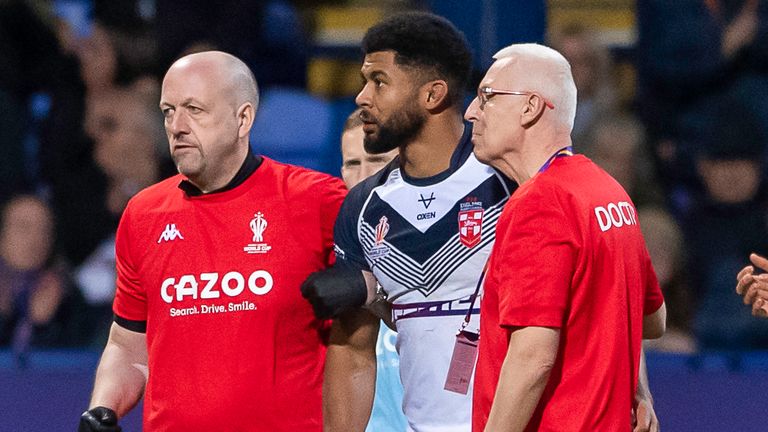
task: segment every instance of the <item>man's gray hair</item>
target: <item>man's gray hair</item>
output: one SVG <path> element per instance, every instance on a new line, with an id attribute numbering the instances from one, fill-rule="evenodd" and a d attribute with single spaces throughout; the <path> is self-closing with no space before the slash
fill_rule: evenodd
<path id="1" fill-rule="evenodd" d="M 526 61 L 534 61 L 544 66 L 543 71 L 519 78 L 521 82 L 526 84 L 530 88 L 518 89 L 511 89 L 519 91 L 534 91 L 546 98 L 554 105 L 554 113 L 559 121 L 571 131 L 573 127 L 577 102 L 577 92 L 570 65 L 563 55 L 551 48 L 543 45 L 531 43 L 514 44 L 501 49 L 492 57 L 497 60 L 506 58 L 519 59 Z"/>

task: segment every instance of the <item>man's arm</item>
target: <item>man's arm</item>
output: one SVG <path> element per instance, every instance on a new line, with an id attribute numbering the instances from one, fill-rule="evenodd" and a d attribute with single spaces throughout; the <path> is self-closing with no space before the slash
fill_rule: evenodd
<path id="1" fill-rule="evenodd" d="M 653 407 L 653 399 L 649 387 L 646 363 L 645 358 L 644 351 L 641 347 L 640 362 L 638 373 L 638 384 L 635 398 L 634 427 L 633 432 L 659 432 L 659 422 Z"/>
<path id="2" fill-rule="evenodd" d="M 311 274 L 301 286 L 302 295 L 312 304 L 316 316 L 321 319 L 335 317 L 331 330 L 330 340 L 326 355 L 323 389 L 323 406 L 324 428 L 325 432 L 361 432 L 365 430 L 372 410 L 376 376 L 376 355 L 375 350 L 379 327 L 379 319 L 361 306 L 372 303 L 376 296 L 376 280 L 371 272 L 342 266 L 337 262 L 335 267 Z"/>
<path id="3" fill-rule="evenodd" d="M 529 422 L 545 388 L 557 357 L 559 345 L 560 330 L 555 328 L 541 327 L 523 327 L 512 331 L 506 356 L 501 368 L 499 381 L 485 432 L 510 431 L 523 431 Z"/>
<path id="4" fill-rule="evenodd" d="M 147 361 L 146 334 L 131 331 L 113 322 L 111 327 L 110 334 L 96 373 L 94 388 L 89 408 L 101 406 L 114 410 L 120 419 L 137 404 L 143 394 L 148 372 Z"/>
<path id="5" fill-rule="evenodd" d="M 642 335 L 644 339 L 656 339 L 661 337 L 664 333 L 666 329 L 666 306 L 664 303 L 653 313 L 645 316 L 643 320 L 643 331 Z"/>
<path id="6" fill-rule="evenodd" d="M 380 320 L 365 309 L 358 308 L 343 314 L 333 321 L 330 340 L 326 358 L 323 391 L 324 432 L 363 432 L 368 423 L 372 409 L 375 390 L 376 372 L 376 354 L 375 350 Z"/>

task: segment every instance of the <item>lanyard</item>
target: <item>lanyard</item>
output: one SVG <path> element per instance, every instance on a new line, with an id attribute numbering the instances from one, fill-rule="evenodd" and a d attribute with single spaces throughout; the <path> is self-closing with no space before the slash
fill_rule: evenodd
<path id="1" fill-rule="evenodd" d="M 556 158 L 570 156 L 574 155 L 572 146 L 567 146 L 560 149 L 551 156 L 539 170 L 538 173 L 545 171 L 551 164 Z"/>
<path id="2" fill-rule="evenodd" d="M 464 330 L 470 322 L 472 310 L 476 301 L 490 262 L 490 258 L 489 256 L 478 280 L 476 288 L 471 297 L 471 303 L 460 329 L 460 332 Z M 572 146 L 567 146 L 560 149 L 551 156 L 539 170 L 538 172 L 542 172 L 546 170 L 556 158 L 570 156 L 574 155 Z"/>
<path id="3" fill-rule="evenodd" d="M 488 265 L 490 261 L 490 256 L 485 264 L 478 281 L 474 292 L 471 297 L 471 302 L 469 308 L 459 331 L 459 333 L 465 329 L 469 323 L 471 318 L 471 315 L 474 305 L 479 293 L 481 287 L 488 268 Z"/>

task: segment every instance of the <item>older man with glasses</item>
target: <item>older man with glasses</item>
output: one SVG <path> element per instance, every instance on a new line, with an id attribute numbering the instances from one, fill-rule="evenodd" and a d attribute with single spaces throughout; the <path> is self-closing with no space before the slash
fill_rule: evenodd
<path id="1" fill-rule="evenodd" d="M 481 334 L 473 404 L 473 431 L 523 431 L 556 430 L 580 431 L 625 430 L 633 408 L 640 418 L 643 413 L 632 400 L 638 388 L 638 369 L 643 367 L 642 337 L 659 337 L 664 333 L 666 312 L 663 298 L 646 250 L 632 201 L 619 184 L 590 160 L 571 151 L 571 133 L 576 107 L 576 90 L 568 62 L 556 51 L 537 44 L 518 44 L 501 50 L 480 85 L 477 98 L 471 103 L 464 117 L 474 125 L 472 140 L 476 157 L 516 181 L 520 186 L 504 208 L 497 225 L 497 238 L 489 261 L 481 308 Z"/>

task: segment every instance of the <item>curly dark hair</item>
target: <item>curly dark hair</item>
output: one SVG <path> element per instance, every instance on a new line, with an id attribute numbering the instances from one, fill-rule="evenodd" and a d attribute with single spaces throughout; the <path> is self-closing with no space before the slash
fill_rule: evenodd
<path id="1" fill-rule="evenodd" d="M 435 79 L 444 79 L 448 84 L 449 103 L 453 105 L 460 104 L 468 84 L 471 68 L 471 53 L 465 36 L 448 20 L 435 14 L 424 12 L 406 12 L 392 15 L 368 29 L 362 42 L 363 54 L 390 50 L 395 52 L 395 63 L 415 71 L 422 83 Z"/>

